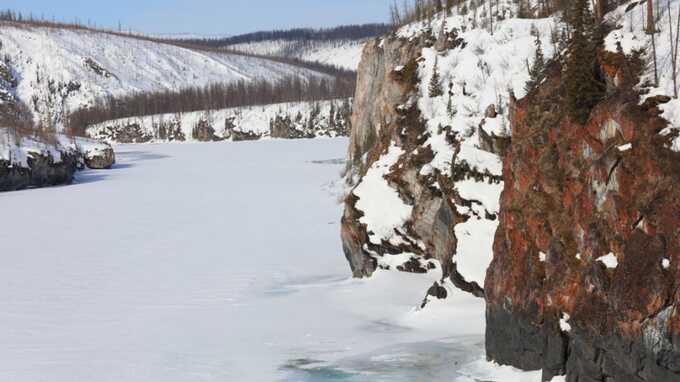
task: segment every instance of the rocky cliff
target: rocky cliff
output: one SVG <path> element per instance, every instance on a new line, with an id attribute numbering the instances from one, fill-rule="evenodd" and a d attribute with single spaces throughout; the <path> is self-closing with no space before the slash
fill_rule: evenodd
<path id="1" fill-rule="evenodd" d="M 598 59 L 600 71 L 608 86 L 606 98 L 595 107 L 586 125 L 575 123 L 565 113 L 565 101 L 560 95 L 562 70 L 558 63 L 553 66 L 546 81 L 534 92 L 517 103 L 512 114 L 512 142 L 504 162 L 504 189 L 501 201 L 500 224 L 495 238 L 493 259 L 486 278 L 487 316 L 486 350 L 490 359 L 526 369 L 543 369 L 544 380 L 566 373 L 568 381 L 680 381 L 680 296 L 678 289 L 680 243 L 678 235 L 678 217 L 680 213 L 680 154 L 672 149 L 677 132 L 670 133 L 668 121 L 661 117 L 672 98 L 648 93 L 640 100 L 640 88 L 646 93 L 644 55 L 621 46 L 626 38 L 616 38 L 617 53 L 602 49 Z M 628 11 L 639 13 L 640 9 L 628 7 Z"/>
<path id="2" fill-rule="evenodd" d="M 0 192 L 24 189 L 69 184 L 73 182 L 76 172 L 85 167 L 92 169 L 110 169 L 115 163 L 115 153 L 111 146 L 83 138 L 72 138 L 61 135 L 47 136 L 23 135 L 12 129 L 0 128 Z"/>
<path id="3" fill-rule="evenodd" d="M 342 224 L 342 239 L 345 253 L 355 277 L 369 277 L 378 269 L 419 273 L 438 272 L 442 277 L 427 293 L 442 299 L 454 286 L 482 297 L 486 267 L 491 260 L 493 236 L 498 222 L 498 202 L 502 188 L 501 155 L 508 143 L 507 108 L 512 93 L 522 94 L 526 79 L 526 60 L 534 53 L 531 30 L 539 30 L 549 47 L 549 31 L 554 22 L 551 18 L 531 20 L 508 19 L 497 25 L 494 36 L 485 28 L 472 28 L 472 14 L 438 18 L 433 21 L 409 25 L 386 37 L 367 44 L 358 73 L 358 86 L 354 101 L 349 153 L 350 161 L 347 178 L 352 188 L 346 200 Z M 515 13 L 513 2 L 499 2 L 499 12 Z M 548 46 L 546 54 L 553 54 Z"/>
<path id="4" fill-rule="evenodd" d="M 351 186 L 342 221 L 342 239 L 345 253 L 355 277 L 369 277 L 380 269 L 420 273 L 441 271 L 441 279 L 428 292 L 428 298 L 445 298 L 454 286 L 487 299 L 486 343 L 489 360 L 527 370 L 543 370 L 543 380 L 566 374 L 566 381 L 680 381 L 679 242 L 677 229 L 680 212 L 680 101 L 672 98 L 670 58 L 667 43 L 658 42 L 658 80 L 654 83 L 649 62 L 649 36 L 644 34 L 642 2 L 626 2 L 604 18 L 610 31 L 598 55 L 598 69 L 607 89 L 605 98 L 595 106 L 586 125 L 575 123 L 567 116 L 560 59 L 552 62 L 541 85 L 526 95 L 526 65 L 533 53 L 530 28 L 544 38 L 560 22 L 553 19 L 514 19 L 512 6 L 501 1 L 509 17 L 499 22 L 493 35 L 474 27 L 469 17 L 455 15 L 435 22 L 411 24 L 383 39 L 367 44 L 360 67 L 349 153 L 348 181 Z M 555 55 L 554 41 L 541 41 L 547 57 Z M 659 24 L 660 35 L 669 33 Z"/>

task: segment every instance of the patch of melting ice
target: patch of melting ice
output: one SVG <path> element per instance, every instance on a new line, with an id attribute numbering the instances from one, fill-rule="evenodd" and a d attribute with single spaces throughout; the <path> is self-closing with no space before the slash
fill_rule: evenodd
<path id="1" fill-rule="evenodd" d="M 342 165 L 346 164 L 346 159 L 344 158 L 334 158 L 336 159 L 317 160 L 313 160 L 309 162 L 313 164 L 332 165 Z"/>
<path id="2" fill-rule="evenodd" d="M 283 381 L 290 382 L 402 382 L 425 381 L 453 381 L 467 376 L 458 372 L 466 365 L 478 359 L 483 353 L 483 339 L 478 336 L 472 336 L 436 341 L 402 344 L 385 348 L 366 354 L 345 358 L 332 363 L 326 363 L 320 360 L 303 358 L 291 360 L 280 368 L 285 374 Z"/>
<path id="3" fill-rule="evenodd" d="M 289 279 L 286 281 L 275 285 L 266 291 L 265 290 L 265 295 L 270 296 L 284 296 L 292 294 L 304 289 L 315 288 L 320 288 L 327 287 L 351 281 L 351 278 L 346 276 L 328 275 L 317 275 L 315 276 L 308 276 Z"/>

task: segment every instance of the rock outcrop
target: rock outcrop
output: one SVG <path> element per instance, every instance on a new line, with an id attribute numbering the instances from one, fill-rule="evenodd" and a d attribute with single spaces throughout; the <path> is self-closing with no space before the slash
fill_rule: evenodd
<path id="1" fill-rule="evenodd" d="M 67 153 L 62 153 L 58 161 L 54 157 L 51 153 L 29 153 L 27 160 L 27 166 L 19 166 L 5 159 L 0 159 L 0 191 L 13 191 L 28 188 L 60 185 L 72 183 L 77 167 L 77 157 Z"/>
<path id="2" fill-rule="evenodd" d="M 565 112 L 565 100 L 560 97 L 561 67 L 553 65 L 545 82 L 534 92 L 515 105 L 512 120 L 512 141 L 504 161 L 504 188 L 501 204 L 500 223 L 494 243 L 494 257 L 486 278 L 487 318 L 486 344 L 489 359 L 526 369 L 544 369 L 544 380 L 567 373 L 567 381 L 608 381 L 667 382 L 680 380 L 680 266 L 680 238 L 678 229 L 680 212 L 680 154 L 669 149 L 672 137 L 659 135 L 667 122 L 660 117 L 659 102 L 669 101 L 662 96 L 640 105 L 637 87 L 642 63 L 634 57 L 602 52 L 599 58 L 601 70 L 609 85 L 608 96 L 594 108 L 585 126 L 572 122 Z"/>
<path id="3" fill-rule="evenodd" d="M 0 128 L 0 192 L 42 187 L 71 184 L 77 171 L 83 170 L 86 166 L 91 169 L 110 169 L 115 163 L 115 152 L 110 145 L 92 140 L 76 137 L 68 137 L 63 135 L 44 132 L 37 133 L 19 129 Z"/>
<path id="4" fill-rule="evenodd" d="M 349 152 L 348 182 L 352 187 L 346 199 L 341 232 L 344 251 L 355 277 L 368 277 L 381 268 L 418 273 L 441 270 L 443 278 L 426 292 L 432 298 L 445 298 L 451 285 L 487 299 L 486 347 L 489 360 L 527 370 L 543 370 L 544 382 L 563 374 L 569 382 L 598 381 L 680 381 L 680 220 L 680 129 L 668 119 L 677 117 L 676 100 L 661 94 L 660 85 L 641 98 L 650 77 L 638 48 L 645 46 L 645 37 L 629 25 L 611 33 L 597 60 L 606 97 L 593 108 L 587 124 L 574 123 L 567 114 L 560 60 L 552 60 L 540 85 L 525 97 L 520 68 L 528 61 L 513 42 L 528 28 L 521 19 L 499 24 L 496 36 L 513 36 L 507 40 L 480 37 L 481 30 L 458 31 L 436 23 L 408 26 L 395 34 L 367 45 L 359 72 Z M 492 91 L 486 84 L 507 79 L 508 71 L 516 77 L 496 87 L 512 90 L 508 96 L 496 93 L 496 102 L 482 103 Z M 607 21 L 635 20 L 626 14 L 644 2 L 623 4 Z M 548 20 L 534 19 L 530 28 L 541 31 L 530 36 L 548 36 L 554 25 Z M 483 247 L 493 244 L 493 260 L 486 270 Z M 448 84 L 448 106 L 440 93 L 427 90 Z M 474 267 L 485 269 L 486 276 L 474 277 Z M 429 75 L 438 62 L 441 76 Z M 668 82 L 669 74 L 660 70 L 659 78 Z M 448 25 L 465 23 L 454 16 Z M 489 53 L 503 57 L 500 66 Z M 432 29 L 441 31 L 435 40 Z"/>
<path id="5" fill-rule="evenodd" d="M 88 150 L 84 153 L 84 161 L 88 168 L 93 169 L 111 169 L 116 162 L 114 149 L 110 145 L 106 144 L 103 144 L 92 148 Z"/>
<path id="6" fill-rule="evenodd" d="M 349 118 L 351 113 L 351 104 L 349 99 L 345 99 L 314 102 L 303 102 L 214 110 L 124 118 L 101 123 L 88 128 L 87 133 L 92 138 L 113 143 L 135 143 L 184 141 L 188 140 L 206 142 L 229 140 L 237 141 L 262 139 L 266 137 L 288 139 L 347 136 L 351 125 Z"/>
<path id="7" fill-rule="evenodd" d="M 483 297 L 484 271 L 491 258 L 491 244 L 497 220 L 497 202 L 502 188 L 500 154 L 509 139 L 500 133 L 505 116 L 497 112 L 485 114 L 485 110 L 503 109 L 509 94 L 497 98 L 498 105 L 490 106 L 480 94 L 489 92 L 488 83 L 466 84 L 466 78 L 452 78 L 462 57 L 473 54 L 480 63 L 490 60 L 491 49 L 470 49 L 455 28 L 449 28 L 439 19 L 433 25 L 395 33 L 366 45 L 359 71 L 353 110 L 347 179 L 352 188 L 345 201 L 341 235 L 345 254 L 355 277 L 370 277 L 378 268 L 415 273 L 439 272 L 442 278 L 426 292 L 429 298 L 447 298 L 447 288 L 456 287 L 479 297 Z M 448 96 L 429 96 L 427 89 L 434 66 L 438 64 L 448 84 Z M 466 105 L 466 112 L 447 111 L 447 101 Z M 437 46 L 432 30 L 440 30 L 440 38 L 446 42 Z M 508 33 L 529 33 L 514 30 Z M 509 43 L 500 49 L 511 48 Z M 479 240 L 488 244 L 476 245 Z"/>

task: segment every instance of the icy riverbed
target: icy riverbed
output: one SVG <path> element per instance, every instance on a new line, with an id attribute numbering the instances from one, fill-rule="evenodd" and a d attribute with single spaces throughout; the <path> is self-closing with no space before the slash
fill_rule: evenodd
<path id="1" fill-rule="evenodd" d="M 411 381 L 540 380 L 535 373 L 521 375 L 510 369 L 490 368 L 483 360 L 484 302 L 460 292 L 446 303 L 435 303 L 422 312 L 416 309 L 433 278 L 382 271 L 370 280 L 352 280 L 341 249 L 339 230 L 342 159 L 348 146 L 345 139 L 199 144 L 118 146 L 118 166 L 109 172 L 81 172 L 75 185 L 0 194 L 0 381 Z"/>

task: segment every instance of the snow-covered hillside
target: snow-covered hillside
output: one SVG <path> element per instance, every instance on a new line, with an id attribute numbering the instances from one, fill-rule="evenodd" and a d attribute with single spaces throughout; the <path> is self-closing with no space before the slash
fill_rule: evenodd
<path id="1" fill-rule="evenodd" d="M 287 103 L 208 111 L 202 111 L 180 114 L 171 114 L 126 118 L 97 124 L 88 129 L 88 135 L 94 138 L 120 143 L 137 143 L 155 141 L 176 141 L 217 140 L 230 139 L 234 140 L 257 139 L 265 137 L 292 138 L 323 136 L 331 137 L 347 135 L 351 110 L 349 99 L 316 102 Z"/>
<path id="2" fill-rule="evenodd" d="M 302 68 L 267 60 L 237 55 L 185 49 L 171 45 L 95 31 L 41 27 L 4 23 L 0 25 L 0 56 L 5 57 L 17 84 L 11 91 L 33 111 L 38 122 L 61 126 L 65 113 L 90 105 L 99 97 L 118 96 L 140 91 L 175 90 L 186 87 L 245 80 L 265 79 L 275 81 L 292 76 L 308 77 L 321 75 Z"/>
<path id="3" fill-rule="evenodd" d="M 356 70 L 360 61 L 363 48 L 367 40 L 312 41 L 272 40 L 264 41 L 229 45 L 228 49 L 247 53 L 295 58 L 306 61 L 317 62 L 350 70 Z"/>

